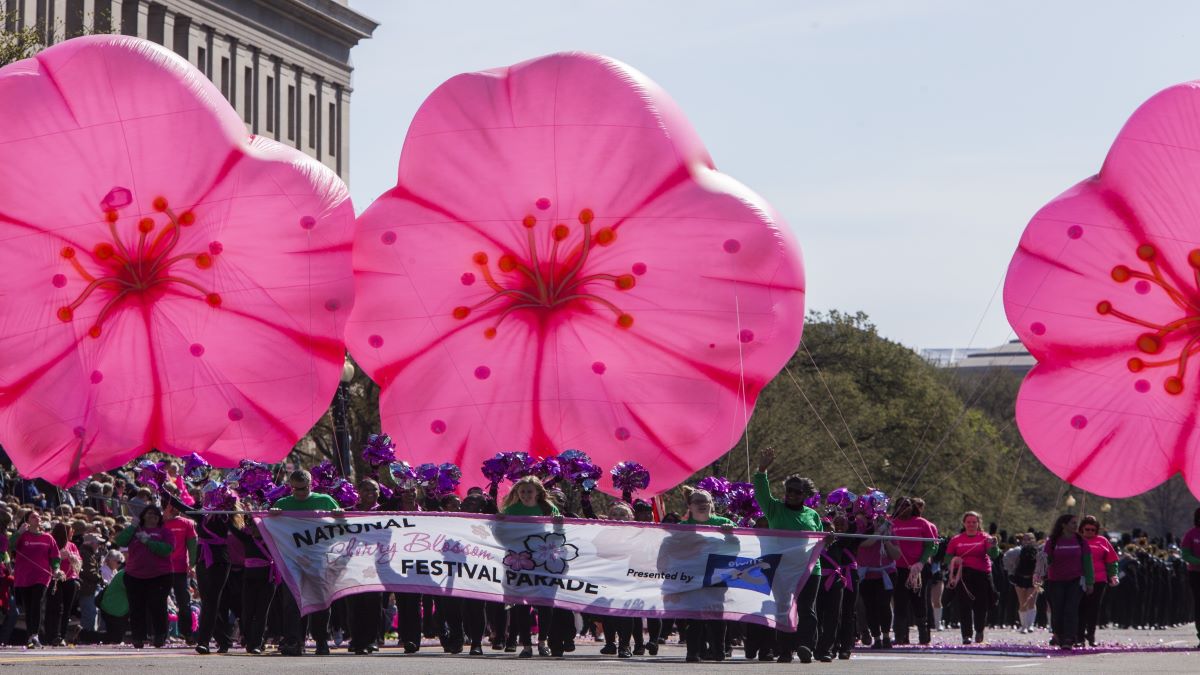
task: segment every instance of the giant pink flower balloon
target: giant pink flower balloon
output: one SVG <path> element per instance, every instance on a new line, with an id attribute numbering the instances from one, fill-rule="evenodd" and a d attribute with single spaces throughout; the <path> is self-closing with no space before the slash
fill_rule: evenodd
<path id="1" fill-rule="evenodd" d="M 118 465 L 153 448 L 178 454 L 199 451 L 216 464 L 231 465 L 241 458 L 278 461 L 328 406 L 343 363 L 342 328 L 353 299 L 349 249 L 354 216 L 345 186 L 334 174 L 297 151 L 260 138 L 248 141 L 244 125 L 219 92 L 184 60 L 155 44 L 127 37 L 107 36 L 74 39 L 0 70 L 0 384 L 0 441 L 22 472 L 61 484 Z"/>
<path id="2" fill-rule="evenodd" d="M 758 392 L 782 368 L 799 343 L 803 314 L 803 275 L 799 252 L 787 228 L 762 199 L 715 168 L 695 133 L 666 93 L 639 72 L 606 57 L 559 53 L 498 70 L 460 75 L 440 86 L 417 111 L 402 151 L 397 186 L 379 198 L 360 218 L 355 248 L 356 306 L 347 327 L 347 343 L 356 359 L 381 386 L 382 423 L 417 461 L 452 461 L 470 471 L 499 450 L 523 450 L 542 455 L 579 447 L 605 467 L 633 458 L 651 470 L 650 494 L 666 490 L 726 451 L 738 440 Z"/>
<path id="3" fill-rule="evenodd" d="M 1006 276 L 1005 301 L 1008 319 L 1039 363 L 1023 383 L 1017 404 L 1017 419 L 1024 438 L 1042 462 L 1063 479 L 1086 490 L 1115 498 L 1142 493 L 1181 471 L 1193 493 L 1200 496 L 1200 457 L 1197 418 L 1200 408 L 1200 268 L 1200 82 L 1167 88 L 1140 107 L 1121 130 L 1099 174 L 1077 185 L 1041 209 L 1028 226 Z"/>

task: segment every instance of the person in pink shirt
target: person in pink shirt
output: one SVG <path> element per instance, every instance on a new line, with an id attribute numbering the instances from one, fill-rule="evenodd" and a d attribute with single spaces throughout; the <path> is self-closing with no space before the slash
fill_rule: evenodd
<path id="1" fill-rule="evenodd" d="M 1200 608 L 1200 508 L 1196 508 L 1193 515 L 1193 527 L 1186 532 L 1180 543 L 1181 556 L 1187 564 L 1187 571 L 1189 583 L 1193 599 L 1193 607 Z M 1194 611 L 1195 625 L 1198 638 L 1200 638 L 1200 610 Z"/>
<path id="2" fill-rule="evenodd" d="M 962 518 L 963 531 L 951 538 L 947 544 L 946 555 L 951 557 L 949 588 L 955 590 L 963 645 L 983 643 L 988 609 L 992 606 L 995 593 L 991 578 L 992 559 L 1000 555 L 995 538 L 981 531 L 982 516 L 977 512 L 967 511 Z"/>
<path id="3" fill-rule="evenodd" d="M 900 555 L 895 561 L 896 567 L 893 600 L 895 608 L 894 629 L 894 644 L 909 644 L 909 625 L 917 625 L 919 644 L 929 644 L 931 637 L 925 610 L 928 590 L 932 580 L 929 562 L 937 547 L 936 541 L 896 541 Z M 896 502 L 891 523 L 892 535 L 899 537 L 916 537 L 934 540 L 938 539 L 938 531 L 935 525 L 922 517 L 925 504 L 924 499 L 913 497 L 901 497 Z"/>
<path id="4" fill-rule="evenodd" d="M 41 606 L 49 584 L 56 577 L 61 579 L 59 549 L 52 536 L 41 531 L 41 516 L 34 510 L 25 513 L 16 533 L 9 543 L 9 551 L 13 561 L 14 573 L 13 587 L 22 606 L 29 636 L 27 648 L 41 647 L 40 634 L 42 620 Z"/>
<path id="5" fill-rule="evenodd" d="M 1078 634 L 1080 604 L 1083 593 L 1093 594 L 1094 569 L 1090 548 L 1078 532 L 1078 520 L 1075 515 L 1067 513 L 1060 516 L 1056 521 L 1044 545 L 1035 579 L 1035 586 L 1045 581 L 1045 591 L 1052 625 L 1053 643 L 1063 650 L 1072 650 Z"/>
<path id="6" fill-rule="evenodd" d="M 1088 514 L 1080 521 L 1079 534 L 1089 547 L 1094 573 L 1095 586 L 1092 594 L 1085 594 L 1081 600 L 1079 632 L 1075 643 L 1082 644 L 1086 641 L 1088 645 L 1095 647 L 1095 635 L 1099 617 L 1099 613 L 1107 587 L 1119 585 L 1117 566 L 1118 556 L 1107 536 L 1100 536 L 1100 525 L 1098 519 Z"/>
<path id="7" fill-rule="evenodd" d="M 65 646 L 69 619 L 78 596 L 80 585 L 79 576 L 82 566 L 82 557 L 76 545 L 68 539 L 68 532 L 66 524 L 60 522 L 53 526 L 51 534 L 59 550 L 61 579 L 52 581 L 46 598 L 45 619 L 46 644 L 50 646 Z"/>
<path id="8" fill-rule="evenodd" d="M 189 645 L 195 644 L 190 617 L 190 606 L 189 571 L 198 559 L 197 531 L 194 522 L 189 518 L 182 516 L 177 503 L 166 499 L 163 508 L 165 519 L 163 526 L 171 535 L 172 551 L 170 556 L 171 588 L 169 595 L 173 594 L 176 606 L 184 618 L 178 622 L 180 633 Z"/>
<path id="9" fill-rule="evenodd" d="M 119 547 L 128 546 L 125 574 L 125 585 L 129 603 L 132 644 L 137 649 L 143 648 L 147 635 L 147 617 L 153 622 L 150 627 L 155 647 L 164 647 L 167 635 L 167 597 L 170 589 L 171 573 L 170 555 L 173 549 L 170 532 L 162 526 L 163 519 L 160 509 L 153 504 L 143 509 L 136 524 L 131 525 L 115 537 L 114 544 Z"/>

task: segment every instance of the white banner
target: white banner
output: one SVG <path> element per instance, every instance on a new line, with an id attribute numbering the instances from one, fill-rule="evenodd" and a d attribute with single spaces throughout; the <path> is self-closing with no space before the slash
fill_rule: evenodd
<path id="1" fill-rule="evenodd" d="M 790 631 L 796 627 L 795 596 L 806 581 L 822 547 L 822 533 L 790 532 L 739 528 L 726 532 L 712 527 L 567 519 L 557 524 L 546 518 L 485 516 L 476 514 L 359 512 L 346 514 L 274 512 L 255 517 L 278 569 L 305 614 L 328 607 L 337 598 L 362 592 L 391 591 L 460 597 L 515 604 L 551 606 L 602 615 L 746 620 Z"/>

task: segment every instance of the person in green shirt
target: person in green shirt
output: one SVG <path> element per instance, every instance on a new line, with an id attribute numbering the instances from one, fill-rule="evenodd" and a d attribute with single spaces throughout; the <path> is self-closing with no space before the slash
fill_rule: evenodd
<path id="1" fill-rule="evenodd" d="M 505 497 L 501 509 L 501 514 L 506 515 L 531 516 L 560 516 L 560 511 L 551 501 L 547 491 L 539 479 L 535 476 L 527 476 L 518 480 L 510 491 Z"/>
<path id="2" fill-rule="evenodd" d="M 281 596 L 284 638 L 279 650 L 281 654 L 287 656 L 301 656 L 304 651 L 304 637 L 310 629 L 317 644 L 315 654 L 320 655 L 329 655 L 328 636 L 329 609 L 314 612 L 306 617 L 302 616 L 293 594 L 286 589 L 278 595 Z M 290 495 L 279 499 L 272 506 L 271 511 L 342 511 L 337 502 L 329 495 L 311 492 L 312 478 L 308 470 L 298 469 L 289 474 Z"/>
<path id="3" fill-rule="evenodd" d="M 561 523 L 560 511 L 550 499 L 547 490 L 536 476 L 526 476 L 517 481 L 504 499 L 498 518 L 509 515 L 522 516 L 551 516 Z M 512 617 L 515 632 L 522 645 L 522 650 L 519 654 L 519 658 L 532 658 L 531 608 L 524 605 L 514 605 L 512 609 Z M 539 610 L 539 617 L 547 617 L 546 628 L 553 632 L 551 640 L 556 646 L 563 641 L 559 624 L 566 623 L 556 610 Z M 573 616 L 570 630 L 572 635 L 574 631 Z M 556 650 L 561 656 L 561 646 Z"/>
<path id="4" fill-rule="evenodd" d="M 817 493 L 815 484 L 808 478 L 793 473 L 783 481 L 784 498 L 781 502 L 772 495 L 767 470 L 775 460 L 777 453 L 774 448 L 768 447 L 761 450 L 757 473 L 753 477 L 756 500 L 772 529 L 819 532 L 824 530 L 820 516 L 816 511 L 805 506 L 805 501 Z M 807 581 L 795 599 L 798 621 L 797 631 L 793 633 L 778 631 L 777 636 L 779 655 L 777 661 L 781 663 L 790 663 L 793 659 L 793 652 L 799 655 L 801 662 L 810 663 L 816 646 L 818 625 L 816 603 L 820 579 L 820 561 L 816 560 Z"/>
<path id="5" fill-rule="evenodd" d="M 690 663 L 700 662 L 702 652 L 707 660 L 722 661 L 725 657 L 725 643 L 726 623 L 721 620 L 705 620 L 693 619 L 688 621 L 687 630 L 687 650 L 686 661 Z M 702 488 L 689 491 L 684 487 L 687 498 L 687 508 L 686 517 L 680 524 L 716 526 L 727 532 L 735 526 L 730 519 L 714 514 L 714 503 L 710 493 Z M 702 649 L 707 644 L 708 650 Z"/>

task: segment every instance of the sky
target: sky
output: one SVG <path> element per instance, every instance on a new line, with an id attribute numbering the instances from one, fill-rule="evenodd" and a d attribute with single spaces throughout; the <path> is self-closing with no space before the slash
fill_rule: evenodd
<path id="1" fill-rule="evenodd" d="M 1176 83 L 1200 78 L 1200 2 L 973 2 L 930 0 L 725 0 L 417 1 L 351 0 L 351 6 L 381 23 L 373 37 L 353 49 L 350 188 L 358 212 L 395 183 L 397 161 L 408 125 L 424 98 L 443 81 L 459 73 L 503 66 L 557 51 L 580 50 L 602 53 L 628 63 L 656 81 L 678 102 L 704 141 L 719 170 L 748 185 L 771 203 L 793 229 L 803 251 L 809 310 L 865 311 L 883 336 L 914 348 L 995 346 L 1014 337 L 1004 316 L 1000 290 L 1005 272 L 1026 223 L 1043 204 L 1098 170 L 1111 143 L 1128 116 L 1153 93 Z"/>

